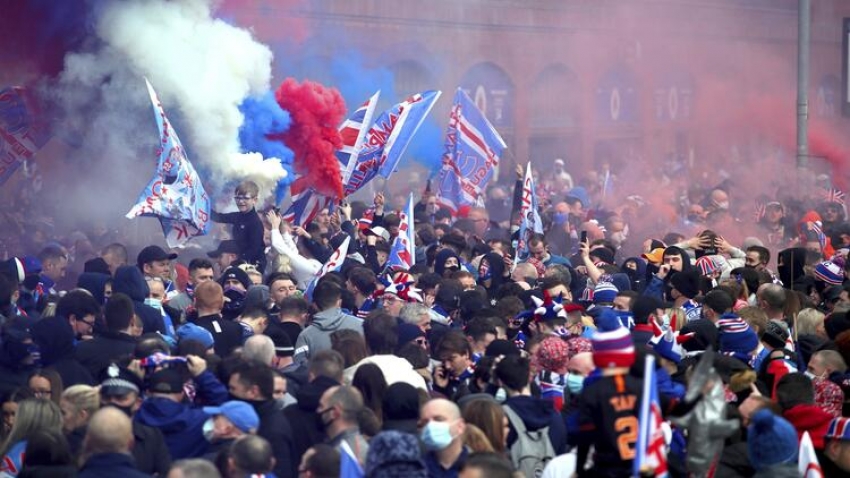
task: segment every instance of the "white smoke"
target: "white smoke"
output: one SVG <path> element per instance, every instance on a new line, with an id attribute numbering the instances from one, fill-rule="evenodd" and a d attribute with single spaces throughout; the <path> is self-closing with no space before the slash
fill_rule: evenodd
<path id="1" fill-rule="evenodd" d="M 238 107 L 245 97 L 267 91 L 270 85 L 272 53 L 268 47 L 256 41 L 248 31 L 235 27 L 213 17 L 213 2 L 206 0 L 136 0 L 105 3 L 94 30 L 101 44 L 94 53 L 68 54 L 61 80 L 60 98 L 67 113 L 85 109 L 95 103 L 95 125 L 77 125 L 74 129 L 98 133 L 98 141 L 113 141 L 129 155 L 150 154 L 151 160 L 142 184 L 151 176 L 156 135 L 151 106 L 146 101 L 143 77 L 148 77 L 158 94 L 170 118 L 178 117 L 177 129 L 188 148 L 189 158 L 209 174 L 202 177 L 206 188 L 214 193 L 227 184 L 250 178 L 258 183 L 265 197 L 272 194 L 278 181 L 287 175 L 279 161 L 264 161 L 257 155 L 239 154 L 238 130 L 244 119 Z M 141 137 L 138 131 L 139 121 L 147 121 L 150 136 Z M 124 198 L 125 204 L 133 204 L 135 192 Z"/>

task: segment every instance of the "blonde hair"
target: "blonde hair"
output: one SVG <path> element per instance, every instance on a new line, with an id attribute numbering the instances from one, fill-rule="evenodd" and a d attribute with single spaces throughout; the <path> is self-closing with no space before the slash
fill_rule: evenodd
<path id="1" fill-rule="evenodd" d="M 88 385 L 78 384 L 70 387 L 63 392 L 62 399 L 73 406 L 77 412 L 83 411 L 87 413 L 89 417 L 95 413 L 100 407 L 100 396 L 97 388 Z"/>
<path id="2" fill-rule="evenodd" d="M 815 335 L 818 327 L 824 325 L 825 316 L 823 313 L 813 308 L 806 308 L 801 310 L 797 316 L 796 324 L 797 335 Z"/>
<path id="3" fill-rule="evenodd" d="M 676 332 L 680 331 L 687 321 L 687 317 L 685 309 L 681 308 L 669 308 L 664 311 L 670 319 L 670 323 L 671 329 L 675 324 L 675 330 L 672 332 Z M 675 317 L 675 321 L 672 319 Z"/>
<path id="4" fill-rule="evenodd" d="M 495 450 L 485 433 L 475 425 L 467 423 L 464 434 L 464 444 L 470 448 L 474 452 L 480 452 L 493 453 Z"/>
<path id="5" fill-rule="evenodd" d="M 29 439 L 36 432 L 46 430 L 62 434 L 62 415 L 61 410 L 57 404 L 47 399 L 30 398 L 20 402 L 16 415 L 15 423 L 0 450 L 0 457 L 5 456 L 13 446 L 20 441 Z"/>

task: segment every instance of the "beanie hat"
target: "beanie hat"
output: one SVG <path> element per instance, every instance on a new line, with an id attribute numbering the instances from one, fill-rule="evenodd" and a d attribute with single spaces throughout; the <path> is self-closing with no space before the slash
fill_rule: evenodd
<path id="1" fill-rule="evenodd" d="M 786 342 L 790 335 L 787 325 L 782 322 L 775 320 L 769 320 L 762 336 L 762 341 L 769 346 L 775 349 L 782 349 L 786 347 Z"/>
<path id="2" fill-rule="evenodd" d="M 814 273 L 815 278 L 816 278 L 831 285 L 839 285 L 843 283 L 844 279 L 842 269 L 836 264 L 830 261 L 824 261 L 815 266 Z"/>
<path id="3" fill-rule="evenodd" d="M 619 292 L 618 288 L 613 283 L 609 282 L 599 281 L 594 288 L 592 298 L 594 304 L 609 304 L 613 302 Z"/>
<path id="4" fill-rule="evenodd" d="M 699 275 L 695 272 L 688 271 L 686 272 L 678 272 L 673 275 L 670 280 L 671 285 L 684 296 L 690 299 L 696 297 L 699 293 Z"/>
<path id="5" fill-rule="evenodd" d="M 424 337 L 425 334 L 418 325 L 403 322 L 398 324 L 397 332 L 398 334 L 398 344 L 399 348 L 404 345 L 420 337 Z"/>
<path id="6" fill-rule="evenodd" d="M 421 457 L 420 447 L 418 438 L 411 434 L 393 430 L 388 430 L 378 434 L 370 440 L 365 466 L 365 475 L 374 478 L 425 478 L 429 475 Z"/>
<path id="7" fill-rule="evenodd" d="M 592 352 L 593 348 L 591 340 L 584 337 L 571 337 L 566 341 L 567 349 L 567 355 L 570 360 L 579 353 L 588 352 Z"/>
<path id="8" fill-rule="evenodd" d="M 536 354 L 538 362 L 543 369 L 561 374 L 566 373 L 567 365 L 569 361 L 568 348 L 566 342 L 562 339 L 558 337 L 548 337 L 541 342 Z"/>
<path id="9" fill-rule="evenodd" d="M 612 264 L 616 261 L 614 255 L 612 251 L 606 247 L 600 247 L 589 252 L 589 256 L 592 258 L 595 258 L 599 261 L 592 261 L 595 263 L 600 261 L 606 264 Z"/>
<path id="10" fill-rule="evenodd" d="M 220 285 L 224 286 L 227 281 L 231 279 L 234 279 L 241 283 L 246 291 L 252 284 L 251 280 L 247 273 L 239 267 L 235 266 L 231 266 L 226 269 L 222 275 L 219 280 Z"/>
<path id="11" fill-rule="evenodd" d="M 187 322 L 179 327 L 177 330 L 178 341 L 182 342 L 188 340 L 193 340 L 202 343 L 206 349 L 213 347 L 214 343 L 214 337 L 209 331 L 191 322 Z"/>
<path id="12" fill-rule="evenodd" d="M 719 270 L 721 270 L 721 266 L 718 261 L 715 260 L 716 257 L 720 257 L 722 256 L 710 255 L 706 255 L 708 256 L 703 256 L 697 259 L 695 263 L 696 266 L 700 271 L 703 276 L 708 276 Z"/>
<path id="13" fill-rule="evenodd" d="M 485 349 L 485 357 L 492 357 L 516 355 L 520 355 L 520 351 L 514 343 L 510 341 L 502 339 L 493 340 Z"/>
<path id="14" fill-rule="evenodd" d="M 748 364 L 752 354 L 758 346 L 758 337 L 746 321 L 734 314 L 723 314 L 716 324 L 719 331 L 719 348 L 721 353 L 735 357 Z"/>
<path id="15" fill-rule="evenodd" d="M 664 329 L 657 322 L 653 316 L 650 320 L 653 330 L 653 336 L 648 343 L 658 355 L 677 364 L 681 361 L 685 354 L 685 349 L 680 345 L 694 336 L 694 333 L 682 334 L 678 332 L 674 332 L 675 324 L 672 324 L 670 328 Z"/>
<path id="16" fill-rule="evenodd" d="M 826 439 L 830 439 L 846 441 L 850 440 L 850 418 L 840 417 L 838 418 L 834 418 L 830 423 L 825 436 Z"/>
<path id="17" fill-rule="evenodd" d="M 630 367 L 635 361 L 635 350 L 630 332 L 623 326 L 613 310 L 605 309 L 597 319 L 597 331 L 592 335 L 593 355 L 594 364 L 599 368 Z"/>
<path id="18" fill-rule="evenodd" d="M 775 465 L 783 464 L 796 463 L 798 456 L 798 444 L 797 433 L 793 425 L 783 418 L 773 414 L 769 409 L 762 409 L 753 414 L 748 431 L 747 440 L 750 462 L 756 471 L 760 471 Z"/>

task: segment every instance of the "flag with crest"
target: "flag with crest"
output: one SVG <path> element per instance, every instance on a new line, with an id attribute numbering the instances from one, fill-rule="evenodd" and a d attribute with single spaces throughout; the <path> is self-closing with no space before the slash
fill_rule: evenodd
<path id="1" fill-rule="evenodd" d="M 633 464 L 633 476 L 643 476 L 648 470 L 655 477 L 668 477 L 667 456 L 667 446 L 662 427 L 663 421 L 657 383 L 655 367 L 655 357 L 651 354 L 647 354 L 645 360 L 642 394 L 638 420 L 638 437 Z"/>
<path id="2" fill-rule="evenodd" d="M 483 204 L 483 193 L 495 170 L 498 165 L 506 144 L 494 127 L 464 91 L 458 87 L 451 111 L 446 136 L 445 151 L 437 181 L 437 196 L 440 203 L 454 214 L 463 207 L 470 207 Z"/>
<path id="3" fill-rule="evenodd" d="M 414 206 L 412 193 L 410 195 L 405 210 L 399 214 L 400 221 L 399 232 L 393 243 L 387 262 L 386 268 L 392 269 L 397 268 L 408 270 L 415 264 L 414 216 L 413 213 Z"/>
<path id="4" fill-rule="evenodd" d="M 542 221 L 539 214 L 538 198 L 536 194 L 530 161 L 527 165 L 523 186 L 522 199 L 520 210 L 521 220 L 514 264 L 528 257 L 529 253 L 528 246 L 528 240 L 534 234 L 542 234 L 543 230 Z"/>
<path id="5" fill-rule="evenodd" d="M 148 91 L 154 110 L 160 138 L 157 167 L 153 178 L 142 192 L 136 204 L 125 217 L 151 216 L 159 219 L 169 247 L 179 247 L 193 237 L 206 234 L 209 229 L 209 216 L 211 204 L 197 173 L 188 159 L 185 149 L 167 117 L 160 101 L 150 83 L 145 79 Z"/>
<path id="6" fill-rule="evenodd" d="M 350 239 L 350 236 L 347 236 L 342 243 L 334 252 L 328 260 L 316 273 L 306 289 L 304 295 L 308 301 L 312 299 L 312 293 L 319 280 L 330 271 L 338 271 L 347 257 Z"/>

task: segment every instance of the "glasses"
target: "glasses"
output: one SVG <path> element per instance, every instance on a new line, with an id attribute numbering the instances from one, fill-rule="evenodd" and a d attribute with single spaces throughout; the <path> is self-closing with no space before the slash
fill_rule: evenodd
<path id="1" fill-rule="evenodd" d="M 36 389 L 31 390 L 31 391 L 34 397 L 39 398 L 43 398 L 50 397 L 52 391 L 50 390 Z"/>

